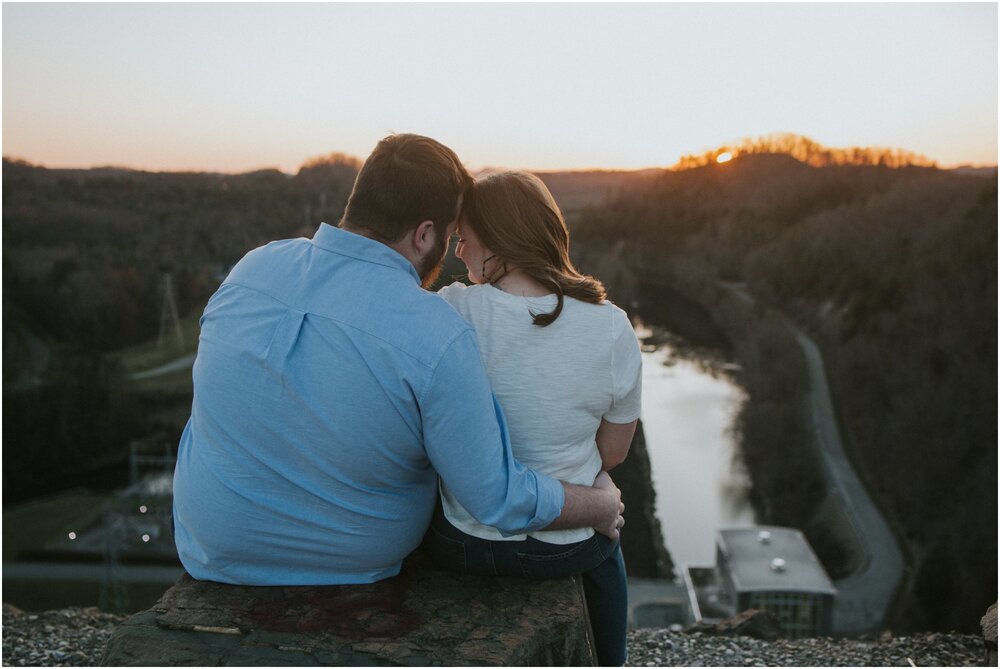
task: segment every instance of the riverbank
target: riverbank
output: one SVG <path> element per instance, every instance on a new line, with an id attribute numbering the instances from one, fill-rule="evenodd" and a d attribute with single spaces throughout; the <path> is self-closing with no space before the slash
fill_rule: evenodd
<path id="1" fill-rule="evenodd" d="M 733 431 L 734 423 L 746 396 L 744 390 L 733 380 L 732 365 L 719 352 L 706 350 L 694 354 L 687 343 L 663 337 L 656 327 L 644 325 L 636 333 L 649 336 L 643 338 L 643 422 L 648 443 L 653 485 L 656 493 L 656 509 L 670 554 L 676 564 L 710 565 L 715 562 L 716 533 L 720 528 L 753 525 L 756 519 L 747 495 L 750 484 Z"/>
<path id="2" fill-rule="evenodd" d="M 667 277 L 645 277 L 636 285 L 637 313 L 645 321 L 664 327 L 674 334 L 659 337 L 676 337 L 676 333 L 688 333 L 676 344 L 680 356 L 696 360 L 707 373 L 725 376 L 747 394 L 732 427 L 741 461 L 749 478 L 748 497 L 759 523 L 801 528 L 832 579 L 849 575 L 858 562 L 839 530 L 826 521 L 828 488 L 823 479 L 823 464 L 816 449 L 801 447 L 815 439 L 807 400 L 810 394 L 808 371 L 805 360 L 794 337 L 786 330 L 785 323 L 759 305 L 748 306 L 714 282 L 679 281 L 675 287 Z"/>
<path id="3" fill-rule="evenodd" d="M 923 634 L 896 638 L 885 636 L 879 639 L 836 639 L 822 638 L 764 641 L 748 637 L 717 637 L 649 628 L 629 631 L 628 642 L 629 666 L 906 666 L 911 663 L 916 666 L 985 666 L 983 639 L 973 635 L 951 634 Z M 100 663 L 104 647 L 114 628 L 124 617 L 101 613 L 92 608 L 75 608 L 29 613 L 3 605 L 3 666 L 95 666 Z"/>

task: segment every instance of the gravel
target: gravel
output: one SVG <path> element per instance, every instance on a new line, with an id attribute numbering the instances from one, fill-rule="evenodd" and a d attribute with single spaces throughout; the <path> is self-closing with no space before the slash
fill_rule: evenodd
<path id="1" fill-rule="evenodd" d="M 628 638 L 629 666 L 892 666 L 900 667 L 919 666 L 985 666 L 986 659 L 984 641 L 980 636 L 959 634 L 923 633 L 905 637 L 893 637 L 887 633 L 877 640 L 852 639 L 810 638 L 791 640 L 764 641 L 745 636 L 723 637 L 696 633 L 690 634 L 659 629 L 638 629 L 630 632 Z"/>
<path id="2" fill-rule="evenodd" d="M 911 666 L 985 666 L 985 650 L 983 638 L 974 635 L 929 633 L 893 638 L 887 634 L 876 640 L 815 638 L 792 640 L 763 641 L 749 637 L 724 637 L 656 629 L 638 629 L 630 632 L 628 638 L 629 666 Z M 23 612 L 9 605 L 3 605 L 3 647 L 2 658 L 4 666 L 96 666 L 100 661 L 104 646 L 115 627 L 124 617 L 99 612 L 96 608 L 72 608 L 36 613 Z"/>
<path id="3" fill-rule="evenodd" d="M 99 664 L 104 646 L 114 629 L 125 617 L 100 612 L 95 607 L 83 608 L 69 608 L 35 613 L 24 612 L 4 603 L 2 617 L 3 627 L 2 650 L 3 666 L 94 666 Z"/>

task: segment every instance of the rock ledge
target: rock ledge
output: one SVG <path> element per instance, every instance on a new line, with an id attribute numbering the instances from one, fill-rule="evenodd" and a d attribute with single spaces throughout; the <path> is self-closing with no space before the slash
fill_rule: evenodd
<path id="1" fill-rule="evenodd" d="M 105 666 L 234 666 L 503 665 L 507 666 L 592 665 L 592 646 L 581 589 L 575 578 L 540 582 L 509 578 L 484 578 L 439 570 L 419 552 L 407 559 L 400 576 L 370 585 L 306 587 L 254 587 L 225 585 L 183 577 L 149 610 L 130 617 L 112 635 L 101 663 Z"/>

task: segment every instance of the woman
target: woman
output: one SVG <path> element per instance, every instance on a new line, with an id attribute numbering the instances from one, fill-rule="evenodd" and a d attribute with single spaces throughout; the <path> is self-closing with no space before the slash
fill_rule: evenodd
<path id="1" fill-rule="evenodd" d="M 624 461 L 640 414 L 641 359 L 635 334 L 624 312 L 606 300 L 602 283 L 577 271 L 570 262 L 568 232 L 558 206 L 543 183 L 530 173 L 508 171 L 491 174 L 478 180 L 459 225 L 457 255 L 466 264 L 473 287 L 454 282 L 439 293 L 474 325 L 487 373 L 506 418 L 514 454 L 525 465 L 566 482 L 589 485 L 601 473 Z M 442 505 L 428 534 L 431 552 L 451 568 L 483 574 L 551 578 L 582 573 L 598 658 L 602 665 L 624 664 L 627 611 L 626 576 L 619 543 L 587 529 L 544 531 L 504 538 L 496 529 L 479 524 L 442 485 Z"/>

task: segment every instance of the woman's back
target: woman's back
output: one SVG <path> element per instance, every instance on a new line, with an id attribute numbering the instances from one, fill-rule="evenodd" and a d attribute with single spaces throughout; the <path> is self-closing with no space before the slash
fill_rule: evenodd
<path id="1" fill-rule="evenodd" d="M 489 284 L 468 287 L 456 282 L 439 292 L 476 330 L 483 360 L 494 391 L 506 418 L 515 457 L 528 467 L 570 483 L 590 485 L 601 469 L 601 458 L 594 439 L 602 418 L 615 423 L 628 423 L 639 417 L 641 363 L 634 334 L 625 312 L 608 302 L 594 305 L 567 297 L 558 319 L 543 328 L 533 323 L 533 314 L 551 311 L 557 301 L 554 295 L 530 298 L 508 294 Z M 446 517 L 466 532 L 486 539 L 503 539 L 498 531 L 477 523 L 443 490 Z M 592 529 L 533 533 L 533 537 L 552 543 L 570 543 L 592 536 Z"/>

